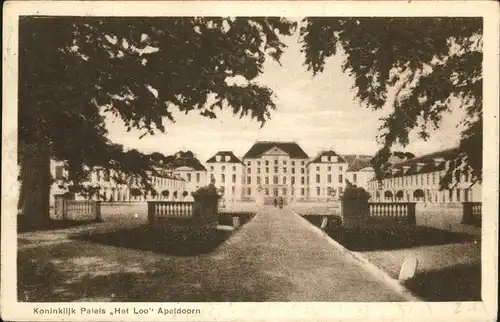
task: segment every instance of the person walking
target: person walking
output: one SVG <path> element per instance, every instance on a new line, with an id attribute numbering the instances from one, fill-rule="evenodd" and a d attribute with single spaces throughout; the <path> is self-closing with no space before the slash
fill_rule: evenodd
<path id="1" fill-rule="evenodd" d="M 283 204 L 284 202 L 283 197 L 280 197 L 279 200 L 279 208 L 282 209 L 283 208 Z"/>
<path id="2" fill-rule="evenodd" d="M 278 206 L 278 202 L 277 198 L 274 198 L 274 206 L 277 207 Z"/>

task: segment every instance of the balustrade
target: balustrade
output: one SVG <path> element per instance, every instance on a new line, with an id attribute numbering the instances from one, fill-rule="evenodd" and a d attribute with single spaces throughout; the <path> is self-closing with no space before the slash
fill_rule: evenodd
<path id="1" fill-rule="evenodd" d="M 163 201 L 149 201 L 148 204 L 148 212 L 156 217 L 191 217 L 193 214 L 193 206 L 194 202 L 185 202 Z"/>
<path id="2" fill-rule="evenodd" d="M 64 219 L 73 220 L 92 219 L 101 220 L 101 215 L 100 202 L 92 200 L 64 200 L 63 217 Z"/>

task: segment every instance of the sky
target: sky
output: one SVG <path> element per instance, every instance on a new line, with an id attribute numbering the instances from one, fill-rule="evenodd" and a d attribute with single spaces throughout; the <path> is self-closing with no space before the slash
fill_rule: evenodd
<path id="1" fill-rule="evenodd" d="M 282 57 L 280 65 L 270 59 L 265 63 L 263 74 L 257 78 L 259 82 L 271 88 L 275 93 L 276 110 L 271 112 L 271 116 L 262 129 L 256 120 L 234 116 L 229 109 L 219 112 L 217 119 L 204 118 L 195 113 L 188 114 L 174 113 L 176 122 L 166 124 L 166 134 L 159 133 L 139 139 L 141 132 L 132 130 L 128 133 L 121 120 L 109 116 L 106 123 L 111 140 L 122 145 L 126 148 L 134 148 L 146 153 L 157 152 L 169 155 L 181 150 L 192 150 L 202 163 L 219 151 L 232 151 L 241 158 L 256 141 L 296 141 L 311 158 L 323 150 L 331 149 L 340 154 L 362 154 L 373 155 L 379 148 L 375 140 L 381 122 L 379 118 L 390 112 L 390 104 L 383 110 L 375 112 L 361 105 L 354 97 L 354 93 L 351 89 L 353 81 L 349 76 L 341 71 L 342 56 L 335 56 L 327 60 L 324 72 L 315 76 L 303 65 L 304 59 L 298 40 L 298 34 L 282 38 L 288 47 Z M 431 138 L 427 141 L 420 140 L 414 135 L 410 136 L 410 143 L 404 150 L 420 155 L 452 147 L 458 144 L 460 129 L 455 126 L 460 122 L 461 114 L 457 112 L 444 118 L 440 129 L 431 133 Z"/>

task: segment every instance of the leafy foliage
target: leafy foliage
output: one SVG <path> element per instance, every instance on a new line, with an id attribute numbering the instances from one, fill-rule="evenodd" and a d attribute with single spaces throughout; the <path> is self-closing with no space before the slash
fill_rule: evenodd
<path id="1" fill-rule="evenodd" d="M 78 163 L 106 165 L 122 154 L 119 147 L 107 141 L 101 108 L 121 117 L 130 129 L 134 126 L 152 135 L 155 130 L 165 131 L 165 120 L 175 121 L 172 115 L 172 106 L 186 113 L 195 110 L 205 117 L 215 117 L 215 107 L 231 106 L 235 114 L 243 116 L 249 115 L 264 124 L 275 106 L 271 99 L 272 90 L 251 82 L 260 74 L 267 54 L 278 60 L 285 46 L 278 39 L 280 34 L 289 35 L 295 25 L 281 18 L 160 18 L 31 17 L 21 18 L 20 29 L 21 48 L 20 67 L 20 134 L 27 140 L 42 133 L 51 144 L 56 157 Z M 226 78 L 243 76 L 249 83 L 243 86 L 229 85 Z"/>
<path id="2" fill-rule="evenodd" d="M 482 173 L 482 19 L 453 17 L 430 18 L 341 17 L 343 18 L 306 18 L 300 31 L 302 39 L 306 66 L 315 74 L 323 71 L 328 58 L 339 53 L 345 54 L 342 69 L 353 77 L 355 94 L 361 103 L 371 109 L 378 110 L 388 104 L 391 91 L 394 91 L 395 98 L 392 113 L 383 120 L 378 139 L 382 143 L 382 147 L 375 157 L 377 166 L 376 171 L 379 179 L 382 173 L 381 168 L 389 158 L 391 149 L 396 143 L 404 147 L 409 143 L 409 133 L 417 129 L 420 137 L 425 140 L 429 137 L 429 128 L 438 128 L 444 115 L 450 111 L 452 101 L 456 99 L 460 102 L 459 107 L 465 110 L 467 116 L 463 121 L 464 129 L 460 146 L 467 155 L 466 161 L 472 169 L 475 177 L 480 181 Z"/>
<path id="3" fill-rule="evenodd" d="M 20 50 L 19 57 L 19 155 L 21 187 L 33 173 L 48 173 L 47 162 L 27 162 L 52 158 L 67 161 L 71 174 L 69 180 L 76 182 L 86 179 L 85 164 L 90 168 L 99 166 L 116 169 L 118 173 L 130 173 L 141 176 L 145 182 L 147 172 L 152 170 L 150 157 L 135 150 L 124 151 L 123 147 L 108 141 L 104 113 L 110 113 L 121 118 L 129 129 L 136 128 L 143 131 L 143 135 L 166 131 L 166 123 L 175 121 L 173 111 L 178 110 L 185 113 L 196 112 L 205 117 L 216 118 L 218 109 L 231 108 L 235 115 L 252 118 L 264 125 L 274 107 L 272 90 L 253 81 L 262 71 L 264 62 L 268 57 L 279 60 L 285 46 L 279 39 L 279 35 L 290 35 L 296 25 L 284 19 L 261 17 L 256 18 L 188 17 L 171 18 L 99 17 L 21 17 L 19 27 Z M 40 188 L 29 192 L 22 192 L 23 200 L 36 200 L 26 194 L 48 190 L 49 182 L 48 175 L 44 175 L 42 185 L 35 179 L 30 185 L 40 184 Z M 40 202 L 48 204 L 48 192 L 29 208 L 42 207 Z M 246 84 L 238 85 L 227 81 L 235 77 L 246 79 Z M 47 211 L 32 208 L 31 213 Z"/>

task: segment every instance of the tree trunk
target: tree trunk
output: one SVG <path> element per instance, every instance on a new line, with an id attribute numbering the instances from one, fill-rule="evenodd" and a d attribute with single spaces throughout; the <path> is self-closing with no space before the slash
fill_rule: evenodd
<path id="1" fill-rule="evenodd" d="M 50 151 L 47 142 L 20 143 L 19 153 L 21 154 L 20 163 L 21 180 L 20 203 L 20 213 L 23 217 L 23 221 L 31 228 L 37 228 L 42 226 L 50 220 L 50 188 L 52 181 L 50 170 Z"/>

